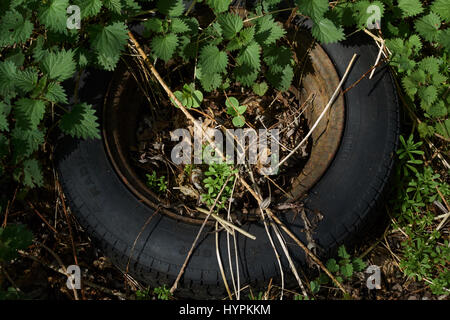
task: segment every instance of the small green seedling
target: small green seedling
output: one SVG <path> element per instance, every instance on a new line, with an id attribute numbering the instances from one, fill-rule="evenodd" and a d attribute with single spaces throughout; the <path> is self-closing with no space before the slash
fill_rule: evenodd
<path id="1" fill-rule="evenodd" d="M 268 86 L 266 82 L 262 82 L 260 83 L 255 83 L 252 87 L 254 93 L 261 97 L 265 95 L 268 89 Z"/>
<path id="2" fill-rule="evenodd" d="M 247 107 L 245 106 L 241 106 L 236 98 L 232 97 L 228 97 L 226 101 L 227 113 L 228 114 L 232 116 L 233 118 L 232 122 L 235 127 L 243 127 L 245 124 L 245 118 L 243 115 L 247 109 Z"/>
<path id="3" fill-rule="evenodd" d="M 182 91 L 175 91 L 174 94 L 179 101 L 188 109 L 193 108 L 198 108 L 201 104 L 203 100 L 203 95 L 201 91 L 197 90 L 195 90 L 195 86 L 194 83 L 190 83 L 192 84 L 185 84 Z M 177 105 L 174 102 L 175 106 Z"/>
<path id="4" fill-rule="evenodd" d="M 166 286 L 167 285 L 163 285 L 163 286 L 155 288 L 154 288 L 153 292 L 159 300 L 168 300 L 172 297 L 172 293 L 170 291 Z"/>
<path id="5" fill-rule="evenodd" d="M 209 165 L 208 170 L 204 173 L 206 177 L 203 181 L 205 189 L 207 190 L 207 193 L 201 195 L 201 200 L 205 203 L 210 207 L 214 204 L 215 200 L 223 186 L 228 178 L 228 182 L 223 191 L 216 204 L 216 209 L 224 209 L 228 201 L 232 194 L 232 186 L 235 178 L 234 175 L 237 171 L 235 168 L 233 171 L 232 165 L 225 163 L 213 163 Z"/>
<path id="6" fill-rule="evenodd" d="M 167 183 L 165 180 L 165 176 L 160 176 L 162 177 L 157 178 L 156 173 L 154 170 L 153 172 L 150 176 L 150 174 L 146 174 L 147 180 L 147 186 L 156 191 L 160 193 L 163 193 L 167 191 Z"/>

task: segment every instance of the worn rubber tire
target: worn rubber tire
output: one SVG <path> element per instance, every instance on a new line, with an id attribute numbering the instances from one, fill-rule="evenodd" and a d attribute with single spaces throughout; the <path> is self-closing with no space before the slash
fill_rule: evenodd
<path id="1" fill-rule="evenodd" d="M 174 220 L 168 216 L 156 214 L 142 232 L 132 252 L 133 243 L 154 210 L 138 201 L 116 174 L 108 158 L 101 140 L 82 141 L 73 139 L 65 139 L 58 145 L 58 167 L 63 188 L 72 210 L 81 224 L 118 267 L 124 270 L 129 262 L 129 274 L 153 287 L 165 284 L 171 285 L 178 274 L 199 227 Z M 306 200 L 309 216 L 319 211 L 323 216 L 314 233 L 314 237 L 319 249 L 318 253 L 322 258 L 334 254 L 340 244 L 352 245 L 365 236 L 383 213 L 376 205 L 387 183 L 393 164 L 399 129 L 399 108 L 394 83 L 387 68 L 378 68 L 373 79 L 364 79 L 345 95 L 346 107 L 345 130 L 340 147 L 331 165 L 325 174 L 310 192 Z M 179 297 L 206 299 L 225 296 L 225 292 L 217 261 L 214 233 L 203 232 L 203 236 L 188 265 L 177 292 Z M 259 223 L 248 223 L 243 227 L 258 238 L 254 241 L 238 236 L 241 284 L 250 283 L 254 286 L 263 286 L 272 278 L 279 279 L 279 268 L 263 225 Z M 358 80 L 371 66 L 376 58 L 377 51 L 365 36 L 354 36 L 345 42 L 324 46 L 341 77 L 354 52 L 360 55 L 346 81 L 346 87 Z M 106 90 L 112 74 L 104 72 L 85 72 L 80 85 L 80 99 L 94 105 L 99 111 L 102 107 Z M 293 232 L 302 240 L 306 242 L 300 218 L 287 211 L 281 217 Z M 296 263 L 300 266 L 306 266 L 306 258 L 301 249 L 288 240 L 288 247 Z M 221 257 L 229 280 L 230 278 L 226 249 L 226 237 L 224 231 L 220 235 Z M 291 277 L 287 277 L 287 284 L 296 284 Z M 287 274 L 287 261 L 283 260 Z"/>

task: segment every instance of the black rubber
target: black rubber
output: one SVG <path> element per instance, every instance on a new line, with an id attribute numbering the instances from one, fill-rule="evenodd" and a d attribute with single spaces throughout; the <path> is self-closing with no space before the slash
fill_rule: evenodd
<path id="1" fill-rule="evenodd" d="M 147 225 L 131 251 L 134 242 L 153 210 L 138 201 L 117 176 L 106 154 L 102 140 L 88 141 L 65 139 L 58 146 L 58 167 L 63 188 L 72 209 L 88 233 L 98 240 L 99 245 L 118 267 L 124 270 L 130 258 L 129 274 L 153 287 L 164 284 L 171 285 L 178 274 L 199 227 L 174 220 L 164 215 L 156 214 Z M 340 244 L 351 246 L 370 232 L 374 224 L 383 214 L 376 204 L 387 183 L 393 164 L 399 130 L 399 108 L 394 83 L 387 68 L 377 68 L 375 75 L 370 81 L 367 77 L 345 95 L 346 105 L 346 121 L 344 134 L 340 148 L 331 166 L 307 197 L 306 204 L 310 217 L 319 211 L 323 216 L 314 234 L 314 238 L 319 248 L 318 254 L 323 258 L 334 254 Z M 217 261 L 215 246 L 215 234 L 205 229 L 201 241 L 187 267 L 177 292 L 178 296 L 202 299 L 225 297 L 225 292 Z M 259 223 L 248 223 L 243 227 L 258 238 L 254 241 L 239 235 L 238 240 L 241 285 L 250 283 L 255 287 L 263 286 L 272 278 L 279 282 L 280 271 L 263 225 Z M 345 42 L 324 46 L 341 77 L 353 54 L 359 55 L 344 87 L 348 86 L 358 80 L 375 62 L 377 51 L 371 44 L 371 40 L 363 36 L 354 36 Z M 80 87 L 80 100 L 88 102 L 101 109 L 108 84 L 113 74 L 104 72 L 88 72 L 83 75 Z M 293 232 L 302 240 L 306 242 L 301 219 L 286 211 L 281 217 Z M 285 234 L 290 252 L 299 267 L 306 267 L 305 254 Z M 221 257 L 227 277 L 231 279 L 228 266 L 225 232 L 220 232 Z M 288 263 L 283 259 L 285 274 L 289 273 Z M 286 284 L 296 284 L 290 275 Z"/>

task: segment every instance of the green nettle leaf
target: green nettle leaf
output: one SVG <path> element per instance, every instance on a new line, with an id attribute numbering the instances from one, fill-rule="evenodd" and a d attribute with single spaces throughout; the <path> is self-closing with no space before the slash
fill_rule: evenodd
<path id="1" fill-rule="evenodd" d="M 7 105 L 1 101 L 0 102 L 0 131 L 9 131 L 9 125 L 8 120 L 7 118 L 10 112 L 11 108 Z"/>
<path id="2" fill-rule="evenodd" d="M 283 27 L 279 23 L 275 21 L 271 15 L 266 15 L 256 20 L 256 29 L 255 40 L 262 45 L 269 45 L 274 43 L 285 35 L 285 31 Z"/>
<path id="3" fill-rule="evenodd" d="M 331 43 L 343 40 L 345 37 L 344 31 L 341 27 L 337 27 L 332 21 L 326 18 L 324 18 L 319 21 L 316 21 L 313 26 L 311 31 L 314 37 L 322 43 Z"/>
<path id="4" fill-rule="evenodd" d="M 47 87 L 47 91 L 45 94 L 45 98 L 52 102 L 57 103 L 61 103 L 66 104 L 68 103 L 67 96 L 63 87 L 58 83 L 54 82 L 50 82 Z"/>
<path id="5" fill-rule="evenodd" d="M 450 52 L 450 28 L 448 28 L 444 30 L 441 30 L 438 36 L 438 41 L 444 48 L 446 50 L 449 52 Z"/>
<path id="6" fill-rule="evenodd" d="M 122 5 L 120 1 L 121 0 L 103 0 L 103 3 L 106 8 L 116 13 L 120 14 L 122 10 Z"/>
<path id="7" fill-rule="evenodd" d="M 267 77 L 272 86 L 281 91 L 287 91 L 290 87 L 292 83 L 294 75 L 294 71 L 292 67 L 293 66 L 288 65 L 286 66 L 285 66 L 282 72 L 275 72 L 271 70 L 268 71 Z"/>
<path id="8" fill-rule="evenodd" d="M 175 33 L 185 33 L 190 31 L 190 28 L 187 23 L 183 19 L 179 18 L 174 18 L 171 20 L 170 29 L 171 31 Z"/>
<path id="9" fill-rule="evenodd" d="M 326 264 L 327 269 L 331 272 L 334 273 L 338 272 L 339 270 L 339 266 L 336 261 L 335 259 L 329 259 Z"/>
<path id="10" fill-rule="evenodd" d="M 212 10 L 216 13 L 221 13 L 227 11 L 232 1 L 233 0 L 205 0 L 206 4 L 210 6 Z"/>
<path id="11" fill-rule="evenodd" d="M 439 71 L 440 64 L 442 63 L 442 60 L 432 56 L 428 56 L 423 59 L 419 62 L 418 67 L 423 70 L 429 74 L 437 74 Z"/>
<path id="12" fill-rule="evenodd" d="M 353 275 L 353 268 L 352 264 L 345 264 L 341 266 L 340 271 L 340 272 L 344 277 L 349 278 Z"/>
<path id="13" fill-rule="evenodd" d="M 415 30 L 426 40 L 432 42 L 438 40 L 439 30 L 441 23 L 439 16 L 432 12 L 429 13 L 429 14 L 415 21 Z"/>
<path id="14" fill-rule="evenodd" d="M 446 22 L 450 22 L 450 1 L 448 0 L 435 0 L 431 6 L 431 10 L 442 17 Z"/>
<path id="15" fill-rule="evenodd" d="M 225 13 L 227 14 L 223 14 L 218 17 L 218 23 L 220 24 L 222 31 L 222 33 L 225 39 L 229 40 L 235 37 L 236 36 L 238 32 L 240 32 L 243 27 L 243 22 L 242 18 L 238 15 L 237 14 Z"/>
<path id="16" fill-rule="evenodd" d="M 362 272 L 366 267 L 366 263 L 360 258 L 356 258 L 354 259 L 353 260 L 353 266 L 354 270 L 358 272 Z"/>
<path id="17" fill-rule="evenodd" d="M 243 49 L 242 49 L 237 57 L 236 61 L 237 61 L 238 65 L 246 65 L 253 69 L 254 69 L 259 72 L 261 65 L 261 61 L 260 57 L 261 53 L 261 48 L 259 44 L 255 42 L 252 42 Z"/>
<path id="18" fill-rule="evenodd" d="M 23 176 L 22 181 L 23 185 L 31 188 L 44 186 L 43 185 L 43 175 L 39 163 L 36 159 L 28 159 L 23 162 Z"/>
<path id="19" fill-rule="evenodd" d="M 182 15 L 185 9 L 184 1 L 182 0 L 159 0 L 157 4 L 157 7 L 160 12 L 165 15 L 172 17 L 177 17 Z"/>
<path id="20" fill-rule="evenodd" d="M 436 125 L 436 131 L 440 134 L 446 138 L 450 138 L 450 119 L 446 119 L 445 121 L 439 121 Z"/>
<path id="21" fill-rule="evenodd" d="M 40 129 L 25 130 L 21 128 L 16 126 L 12 131 L 12 143 L 14 151 L 14 157 L 17 159 L 22 159 L 29 156 L 38 149 L 40 145 L 44 144 L 44 134 Z"/>
<path id="22" fill-rule="evenodd" d="M 236 80 L 238 82 L 242 85 L 249 87 L 250 87 L 254 84 L 258 77 L 259 73 L 257 70 L 245 64 L 235 67 L 233 73 Z"/>
<path id="23" fill-rule="evenodd" d="M 66 11 L 69 4 L 69 0 L 50 0 L 45 3 L 45 1 L 39 11 L 38 17 L 41 23 L 43 24 L 52 31 L 61 32 L 65 31 L 67 27 L 67 15 Z"/>
<path id="24" fill-rule="evenodd" d="M 428 114 L 432 117 L 437 118 L 441 118 L 447 116 L 447 109 L 443 101 L 438 101 L 438 102 L 434 104 L 430 107 L 428 108 L 427 113 Z"/>
<path id="25" fill-rule="evenodd" d="M 7 96 L 14 96 L 15 94 L 15 82 L 17 74 L 17 66 L 11 61 L 4 61 L 0 62 L 0 95 Z"/>
<path id="26" fill-rule="evenodd" d="M 80 7 L 81 15 L 83 19 L 86 18 L 96 16 L 100 11 L 103 5 L 101 0 L 80 0 L 76 2 Z"/>
<path id="27" fill-rule="evenodd" d="M 149 31 L 151 31 L 157 33 L 163 32 L 163 23 L 161 19 L 157 18 L 151 18 L 146 21 L 143 24 L 145 31 L 145 32 L 149 33 Z"/>
<path id="28" fill-rule="evenodd" d="M 175 52 L 178 45 L 178 39 L 177 35 L 173 33 L 168 34 L 154 37 L 151 43 L 152 50 L 156 56 L 166 62 L 170 60 Z"/>
<path id="29" fill-rule="evenodd" d="M 345 248 L 345 245 L 344 247 L 343 245 L 338 248 L 338 256 L 343 259 L 349 259 L 350 257 L 350 256 L 347 252 Z"/>
<path id="30" fill-rule="evenodd" d="M 74 52 L 71 50 L 66 51 L 64 48 L 60 51 L 55 53 L 51 52 L 44 57 L 41 64 L 42 68 L 47 74 L 49 78 L 58 81 L 63 81 L 70 78 L 76 70 L 76 64 L 74 60 Z"/>
<path id="31" fill-rule="evenodd" d="M 327 0 L 296 0 L 295 2 L 297 5 L 301 13 L 310 17 L 314 20 L 320 20 L 328 9 L 329 5 L 329 1 Z"/>
<path id="32" fill-rule="evenodd" d="M 420 87 L 418 90 L 418 96 L 419 96 L 421 100 L 421 104 L 422 108 L 427 109 L 427 107 L 432 105 L 435 100 L 436 102 L 437 96 L 437 91 L 436 87 L 432 86 L 427 86 L 429 87 Z"/>
<path id="33" fill-rule="evenodd" d="M 61 121 L 59 126 L 63 132 L 70 135 L 74 137 L 86 139 L 91 138 L 100 138 L 99 129 L 98 119 L 95 115 L 95 110 L 93 110 L 91 105 L 84 103 L 73 106 L 72 110 L 61 118 Z"/>
<path id="34" fill-rule="evenodd" d="M 33 90 L 36 86 L 38 82 L 38 73 L 36 69 L 32 68 L 29 68 L 23 71 L 18 71 L 15 77 L 15 85 L 25 93 L 27 93 Z"/>
<path id="35" fill-rule="evenodd" d="M 259 96 L 264 96 L 266 93 L 268 89 L 268 86 L 266 82 L 261 82 L 263 83 L 256 83 L 252 86 L 253 92 Z"/>
<path id="36" fill-rule="evenodd" d="M 127 27 L 124 23 L 120 22 L 116 22 L 108 26 L 103 27 L 94 37 L 92 41 L 92 46 L 98 54 L 98 61 L 101 66 L 105 69 L 111 71 L 115 68 L 120 57 L 121 52 L 124 50 L 128 40 L 128 32 Z"/>
<path id="37" fill-rule="evenodd" d="M 226 52 L 220 51 L 218 47 L 213 45 L 207 45 L 201 49 L 199 60 L 199 64 L 203 72 L 206 74 L 222 73 L 225 72 L 226 68 L 228 64 L 228 58 Z"/>
<path id="38" fill-rule="evenodd" d="M 279 47 L 275 46 L 272 46 L 264 48 L 264 62 L 268 65 L 272 72 L 276 73 L 281 72 L 285 69 L 285 67 L 293 63 L 293 55 L 291 50 L 287 47 L 283 46 Z"/>
<path id="39" fill-rule="evenodd" d="M 37 128 L 44 116 L 46 107 L 44 102 L 41 100 L 31 100 L 33 99 L 22 98 L 16 102 L 14 109 L 14 115 L 16 119 L 16 126 L 26 130 Z"/>
<path id="40" fill-rule="evenodd" d="M 220 87 L 223 81 L 222 76 L 221 74 L 217 73 L 208 74 L 206 73 L 204 74 L 200 66 L 197 70 L 196 77 L 199 79 L 202 86 L 205 91 L 210 92 Z"/>
<path id="41" fill-rule="evenodd" d="M 7 11 L 3 16 L 0 23 L 0 30 L 2 30 L 0 37 L 0 47 L 12 45 L 16 43 L 19 44 L 23 43 L 31 36 L 33 29 L 33 24 L 29 20 L 24 18 L 19 12 L 15 11 Z"/>
<path id="42" fill-rule="evenodd" d="M 418 0 L 399 0 L 398 2 L 398 6 L 402 11 L 402 17 L 411 17 L 419 14 L 423 12 L 423 8 L 421 2 Z"/>
<path id="43" fill-rule="evenodd" d="M 196 43 L 191 41 L 190 37 L 185 36 L 181 36 L 180 38 L 179 36 L 179 45 L 177 50 L 178 54 L 183 60 L 187 62 L 190 58 L 195 58 L 196 54 Z"/>

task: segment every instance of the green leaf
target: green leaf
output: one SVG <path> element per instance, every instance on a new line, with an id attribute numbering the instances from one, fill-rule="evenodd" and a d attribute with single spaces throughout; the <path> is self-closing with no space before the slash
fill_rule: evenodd
<path id="1" fill-rule="evenodd" d="M 244 64 L 234 68 L 233 73 L 236 79 L 236 81 L 247 87 L 251 87 L 257 79 L 259 74 L 258 70 L 255 69 L 245 64 Z"/>
<path id="2" fill-rule="evenodd" d="M 207 74 L 209 73 L 203 73 L 202 69 L 200 66 L 197 70 L 196 78 L 197 77 L 200 81 L 202 86 L 205 91 L 210 92 L 218 88 L 219 88 L 222 83 L 222 78 L 221 74 L 217 73 Z"/>
<path id="3" fill-rule="evenodd" d="M 350 256 L 347 252 L 345 248 L 345 245 L 344 247 L 343 245 L 338 248 L 338 256 L 343 259 L 349 259 L 350 257 Z"/>
<path id="4" fill-rule="evenodd" d="M 103 3 L 105 7 L 114 12 L 120 14 L 122 10 L 122 5 L 120 1 L 121 0 L 103 0 Z"/>
<path id="5" fill-rule="evenodd" d="M 90 17 L 96 16 L 100 11 L 103 5 L 101 0 L 79 0 L 77 2 L 80 7 L 80 9 L 81 15 L 83 19 Z"/>
<path id="6" fill-rule="evenodd" d="M 11 61 L 0 61 L 0 95 L 7 96 L 13 96 L 16 94 L 15 91 L 15 82 L 18 71 L 17 70 L 17 66 Z"/>
<path id="7" fill-rule="evenodd" d="M 361 259 L 360 258 L 357 258 L 353 259 L 353 266 L 354 270 L 358 272 L 362 272 L 366 267 L 366 263 Z"/>
<path id="8" fill-rule="evenodd" d="M 92 45 L 93 49 L 97 52 L 97 56 L 99 64 L 106 70 L 113 71 L 120 57 L 121 52 L 124 50 L 128 40 L 128 32 L 127 27 L 124 23 L 120 22 L 116 22 L 108 26 L 102 27 L 94 36 L 92 41 Z"/>
<path id="9" fill-rule="evenodd" d="M 259 44 L 264 45 L 269 45 L 274 43 L 285 35 L 285 31 L 283 27 L 279 23 L 275 21 L 271 15 L 266 15 L 256 20 L 256 28 L 255 39 Z"/>
<path id="10" fill-rule="evenodd" d="M 428 56 L 423 59 L 419 62 L 418 67 L 427 73 L 432 75 L 435 74 L 439 73 L 440 64 L 442 64 L 442 60 L 432 56 Z"/>
<path id="11" fill-rule="evenodd" d="M 15 77 L 15 85 L 19 88 L 25 93 L 27 93 L 33 90 L 36 86 L 38 82 L 38 73 L 36 69 L 33 68 L 29 68 L 23 71 L 18 71 Z"/>
<path id="12" fill-rule="evenodd" d="M 343 40 L 345 36 L 343 29 L 340 27 L 336 27 L 332 21 L 326 18 L 314 23 L 311 31 L 313 36 L 320 42 L 325 44 L 337 42 Z"/>
<path id="13" fill-rule="evenodd" d="M 443 101 L 437 101 L 437 102 L 427 109 L 427 114 L 434 118 L 442 118 L 446 116 L 447 116 L 447 109 Z"/>
<path id="14" fill-rule="evenodd" d="M 67 96 L 63 87 L 58 83 L 54 82 L 50 82 L 47 87 L 47 91 L 45 95 L 45 98 L 52 102 L 57 103 L 61 103 L 66 104 L 68 103 Z"/>
<path id="15" fill-rule="evenodd" d="M 252 86 L 253 92 L 259 96 L 264 96 L 266 93 L 268 89 L 268 86 L 266 82 L 262 82 L 260 83 L 256 83 Z"/>
<path id="16" fill-rule="evenodd" d="M 430 107 L 435 100 L 436 102 L 437 96 L 437 91 L 436 87 L 432 86 L 429 86 L 425 87 L 420 87 L 418 90 L 418 96 L 420 97 L 421 101 L 421 105 L 425 110 L 429 105 Z"/>
<path id="17" fill-rule="evenodd" d="M 199 64 L 202 70 L 206 74 L 210 74 L 226 72 L 225 71 L 228 64 L 228 58 L 226 52 L 220 51 L 218 47 L 213 45 L 207 45 L 201 49 L 199 60 Z"/>
<path id="18" fill-rule="evenodd" d="M 450 119 L 449 119 L 444 120 L 444 121 L 436 123 L 436 131 L 447 139 L 450 138 Z"/>
<path id="19" fill-rule="evenodd" d="M 65 31 L 67 27 L 67 15 L 66 11 L 69 4 L 69 0 L 48 0 L 50 1 L 43 2 L 43 4 L 40 8 L 38 16 L 39 20 L 43 24 L 52 31 L 61 32 Z"/>
<path id="20" fill-rule="evenodd" d="M 218 17 L 218 22 L 220 25 L 222 29 L 222 33 L 225 39 L 229 40 L 233 38 L 237 35 L 238 31 L 239 33 L 243 27 L 243 22 L 242 18 L 238 15 L 237 14 L 225 13 L 227 14 L 223 14 Z"/>
<path id="21" fill-rule="evenodd" d="M 335 259 L 329 259 L 326 264 L 327 269 L 332 273 L 335 273 L 339 271 L 339 266 L 336 261 Z"/>
<path id="22" fill-rule="evenodd" d="M 185 9 L 185 6 L 183 0 L 159 0 L 157 4 L 158 11 L 165 15 L 172 17 L 177 17 L 182 15 Z"/>
<path id="23" fill-rule="evenodd" d="M 0 102 L 0 131 L 9 131 L 9 125 L 8 120 L 7 118 L 10 112 L 10 107 L 1 101 Z"/>
<path id="24" fill-rule="evenodd" d="M 221 13 L 227 11 L 232 1 L 233 0 L 205 0 L 206 4 L 209 5 L 212 10 L 216 13 Z"/>
<path id="25" fill-rule="evenodd" d="M 431 6 L 431 10 L 435 13 L 441 16 L 446 22 L 450 22 L 450 1 L 448 0 L 435 0 Z"/>
<path id="26" fill-rule="evenodd" d="M 60 127 L 63 132 L 72 136 L 85 139 L 92 138 L 100 138 L 99 129 L 98 119 L 95 115 L 95 110 L 93 110 L 91 105 L 84 103 L 73 106 L 72 110 L 61 118 Z"/>
<path id="27" fill-rule="evenodd" d="M 432 42 L 438 40 L 439 30 L 441 23 L 439 16 L 432 12 L 429 13 L 429 14 L 415 21 L 415 30 L 426 40 Z"/>
<path id="28" fill-rule="evenodd" d="M 320 288 L 320 284 L 316 281 L 310 281 L 310 288 L 312 293 L 315 294 L 319 292 Z"/>
<path id="29" fill-rule="evenodd" d="M 236 59 L 236 62 L 240 65 L 246 65 L 253 69 L 259 71 L 261 67 L 261 57 L 260 59 L 261 52 L 261 48 L 259 44 L 255 42 L 252 42 L 243 49 L 240 52 Z"/>
<path id="30" fill-rule="evenodd" d="M 349 278 L 353 275 L 353 268 L 352 264 L 345 264 L 341 266 L 340 271 L 340 272 L 344 277 Z"/>
<path id="31" fill-rule="evenodd" d="M 76 64 L 74 60 L 74 52 L 71 50 L 66 51 L 64 48 L 60 51 L 55 53 L 51 52 L 44 57 L 41 64 L 43 70 L 48 74 L 49 78 L 55 80 L 59 81 L 63 81 L 70 78 L 74 73 L 76 69 Z"/>
<path id="32" fill-rule="evenodd" d="M 183 19 L 178 18 L 174 18 L 171 20 L 170 29 L 173 33 L 185 33 L 190 31 L 190 27 L 188 25 Z"/>
<path id="33" fill-rule="evenodd" d="M 16 102 L 14 109 L 14 115 L 16 119 L 17 123 L 16 125 L 21 128 L 27 130 L 35 129 L 39 124 L 42 120 L 44 116 L 46 107 L 44 102 L 41 100 L 35 100 L 23 98 Z"/>
<path id="34" fill-rule="evenodd" d="M 418 0 L 398 0 L 398 6 L 402 11 L 402 16 L 403 18 L 407 17 L 411 17 L 419 14 L 423 12 L 423 8 L 421 2 Z"/>
<path id="35" fill-rule="evenodd" d="M 271 68 L 267 74 L 267 77 L 272 86 L 281 91 L 287 91 L 290 87 L 291 86 L 294 75 L 294 71 L 292 67 L 293 66 L 289 65 L 285 66 L 281 72 L 274 72 Z"/>
<path id="36" fill-rule="evenodd" d="M 308 16 L 314 20 L 320 20 L 328 9 L 329 5 L 329 1 L 327 0 L 296 0 L 295 2 L 297 5 L 301 13 L 307 16 Z"/>
<path id="37" fill-rule="evenodd" d="M 23 162 L 23 174 L 22 183 L 23 185 L 31 188 L 44 186 L 43 185 L 43 176 L 39 163 L 36 159 L 28 159 Z"/>
<path id="38" fill-rule="evenodd" d="M 8 11 L 4 13 L 0 23 L 0 30 L 2 30 L 0 37 L 0 47 L 5 46 L 24 43 L 31 36 L 33 29 L 33 24 L 29 20 L 24 18 L 19 12 L 15 11 Z"/>
<path id="39" fill-rule="evenodd" d="M 154 33 L 159 33 L 163 31 L 163 23 L 161 19 L 157 18 L 151 18 L 146 21 L 143 24 L 146 33 L 147 32 L 149 35 L 149 31 L 156 32 Z"/>
<path id="40" fill-rule="evenodd" d="M 268 65 L 270 69 L 273 73 L 277 73 L 282 72 L 285 68 L 293 63 L 293 56 L 292 52 L 289 48 L 284 46 L 278 47 L 274 45 L 264 49 L 264 62 Z"/>
<path id="41" fill-rule="evenodd" d="M 159 58 L 166 62 L 170 60 L 175 52 L 178 45 L 178 37 L 173 32 L 168 34 L 154 37 L 151 43 L 151 47 L 155 55 Z"/>
<path id="42" fill-rule="evenodd" d="M 450 51 L 450 28 L 448 28 L 444 30 L 441 30 L 438 36 L 438 43 L 440 43 L 449 53 Z"/>
<path id="43" fill-rule="evenodd" d="M 44 134 L 40 129 L 25 130 L 19 127 L 15 127 L 12 131 L 12 142 L 14 153 L 14 157 L 17 159 L 22 159 L 29 156 L 38 149 L 40 145 L 44 144 Z"/>
<path id="44" fill-rule="evenodd" d="M 237 115 L 239 116 L 235 116 L 232 120 L 233 125 L 236 127 L 243 127 L 245 124 L 245 118 L 241 115 Z"/>

